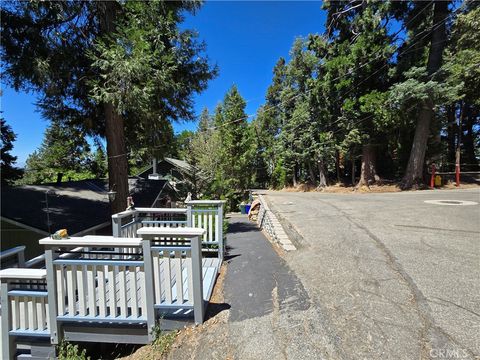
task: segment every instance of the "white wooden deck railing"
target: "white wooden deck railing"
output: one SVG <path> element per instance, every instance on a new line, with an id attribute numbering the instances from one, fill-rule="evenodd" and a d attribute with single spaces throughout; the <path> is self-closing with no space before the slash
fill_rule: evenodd
<path id="1" fill-rule="evenodd" d="M 177 228 L 159 228 L 145 227 L 136 231 L 139 235 L 155 244 L 160 239 L 169 238 L 184 243 L 179 246 L 161 246 L 155 245 L 151 246 L 152 255 L 151 259 L 153 271 L 154 291 L 153 303 L 156 309 L 187 309 L 186 314 L 193 309 L 195 322 L 202 323 L 204 317 L 205 305 L 203 295 L 203 286 L 201 238 L 205 234 L 205 229 L 187 227 Z"/>
<path id="2" fill-rule="evenodd" d="M 13 268 L 0 271 L 1 291 L 1 318 L 2 358 L 11 358 L 15 351 L 14 339 L 21 336 L 38 337 L 49 337 L 52 344 L 59 344 L 64 323 L 147 324 L 149 342 L 153 340 L 151 332 L 159 315 L 165 313 L 187 315 L 191 312 L 196 323 L 203 323 L 206 302 L 203 296 L 209 297 L 223 256 L 223 201 L 191 201 L 185 209 L 161 209 L 141 208 L 112 215 L 114 237 L 102 236 L 89 236 L 56 240 L 50 238 L 40 239 L 40 244 L 45 246 L 45 254 L 25 263 L 22 258 L 23 247 L 3 254 L 2 260 L 18 257 L 17 262 L 27 267 L 45 262 L 46 269 Z M 218 248 L 219 259 L 202 259 L 202 250 Z"/>
<path id="3" fill-rule="evenodd" d="M 200 237 L 205 233 L 203 229 L 186 228 L 145 228 L 153 231 L 156 235 L 152 237 L 141 229 L 137 232 L 144 238 L 116 238 L 105 236 L 89 236 L 59 240 L 47 238 L 39 241 L 46 249 L 46 267 L 48 290 L 49 315 L 53 320 L 51 324 L 52 343 L 58 343 L 58 330 L 63 322 L 74 322 L 147 323 L 148 329 L 152 329 L 156 319 L 155 309 L 172 308 L 192 311 L 196 322 L 203 322 L 204 310 L 203 293 L 195 294 L 196 289 L 203 289 L 201 242 Z M 158 237 L 174 239 L 176 243 L 182 242 L 181 246 L 164 246 L 155 244 Z M 82 247 L 83 251 L 71 253 L 72 249 Z M 129 248 L 136 251 L 122 252 Z"/>
<path id="4" fill-rule="evenodd" d="M 1 291 L 1 335 L 2 349 L 1 351 L 2 359 L 11 359 L 15 337 L 41 337 L 50 336 L 50 322 L 46 284 L 46 271 L 39 269 L 26 269 L 13 268 L 0 271 Z"/>
<path id="5" fill-rule="evenodd" d="M 202 238 L 203 251 L 218 251 L 218 257 L 223 261 L 224 251 L 223 226 L 223 207 L 224 201 L 220 200 L 195 200 L 186 203 L 187 208 L 138 208 L 112 215 L 112 228 L 113 236 L 118 237 L 136 237 L 138 229 L 142 227 L 197 227 L 207 230 Z M 166 243 L 172 239 L 165 238 Z"/>
<path id="6" fill-rule="evenodd" d="M 24 253 L 25 253 L 26 246 L 19 246 L 0 252 L 0 261 L 2 265 L 2 268 L 11 267 L 25 267 L 25 257 Z"/>

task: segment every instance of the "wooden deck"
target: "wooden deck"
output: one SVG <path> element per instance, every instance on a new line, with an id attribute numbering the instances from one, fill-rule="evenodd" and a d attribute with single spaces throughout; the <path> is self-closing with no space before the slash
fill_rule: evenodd
<path id="1" fill-rule="evenodd" d="M 142 209 L 112 215 L 113 236 L 86 236 L 58 240 L 46 238 L 38 242 L 45 247 L 45 255 L 38 259 L 45 262 L 45 269 L 9 269 L 0 271 L 1 289 L 1 315 L 2 359 L 13 358 L 21 346 L 31 346 L 30 358 L 42 358 L 41 354 L 52 356 L 55 346 L 63 338 L 69 341 L 144 344 L 153 341 L 153 331 L 157 325 L 163 330 L 183 328 L 187 324 L 203 322 L 205 314 L 223 258 L 222 202 L 214 203 L 209 209 L 207 203 L 202 202 L 197 209 L 193 203 L 186 209 Z M 217 257 L 211 257 L 205 250 L 216 251 Z M 173 215 L 183 215 L 185 220 L 172 219 Z"/>

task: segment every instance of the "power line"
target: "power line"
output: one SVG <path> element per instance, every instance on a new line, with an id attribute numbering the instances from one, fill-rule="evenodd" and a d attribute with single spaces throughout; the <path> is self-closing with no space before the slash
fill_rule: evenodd
<path id="1" fill-rule="evenodd" d="M 440 26 L 446 21 L 448 17 L 453 15 L 460 11 L 461 9 L 468 0 L 464 4 L 455 11 L 447 15 L 445 18 L 434 24 L 428 29 L 426 29 L 414 36 L 413 40 L 417 37 L 425 32 L 428 32 L 419 39 L 414 41 L 404 50 L 400 52 L 397 56 L 406 54 L 409 49 L 421 41 L 439 26 Z M 254 118 L 256 114 L 249 114 L 236 119 L 213 126 L 207 127 L 206 130 L 198 130 L 197 133 L 203 133 L 218 129 L 225 126 L 252 118 Z M 296 94 L 288 99 L 281 100 L 279 104 L 263 107 L 263 113 L 267 112 L 276 108 L 280 109 L 280 106 L 301 96 L 305 96 L 315 89 L 311 88 L 301 93 Z M 338 76 L 331 80 L 331 82 L 337 81 L 351 74 L 384 56 L 384 54 L 380 54 L 372 59 L 350 70 L 346 73 Z M 402 25 L 402 27 L 393 35 L 392 42 L 396 40 L 395 38 L 406 28 L 406 26 L 419 16 L 424 11 L 428 8 L 433 1 L 429 3 L 412 18 Z M 389 65 L 387 63 L 359 83 L 353 85 L 351 89 L 346 93 L 343 96 L 350 94 L 358 85 L 362 84 L 384 68 Z M 126 153 L 110 156 L 107 158 L 116 158 L 126 156 L 130 153 Z M 291 131 L 304 124 L 300 124 L 289 130 Z M 326 55 L 318 61 L 320 62 L 326 59 L 327 55 Z M 337 121 L 333 122 L 330 126 L 334 125 L 342 119 L 338 119 Z M 401 47 L 398 45 L 394 53 Z M 289 120 L 293 120 L 296 118 L 292 116 Z M 372 113 L 368 118 L 373 117 Z M 359 122 L 365 121 L 365 118 Z"/>
<path id="2" fill-rule="evenodd" d="M 383 56 L 383 54 L 379 54 L 374 58 L 359 66 L 349 71 L 345 74 L 338 76 L 330 81 L 332 82 L 337 81 L 347 76 L 369 64 Z M 215 130 L 221 127 L 234 123 L 245 120 L 251 117 L 253 118 L 256 114 L 251 114 L 243 117 L 226 122 L 219 125 L 210 127 L 203 131 L 196 131 L 199 132 L 205 132 L 209 130 Z M 431 2 L 427 5 L 420 11 L 411 19 L 402 25 L 402 26 L 393 36 L 392 41 L 395 41 L 395 37 L 403 30 L 405 29 L 407 25 L 411 22 L 429 7 L 430 3 L 433 3 L 433 1 L 429 1 Z M 269 107 L 264 107 L 262 111 L 266 112 L 275 108 L 279 108 L 281 104 L 286 102 L 282 101 L 277 105 L 272 105 Z M 315 89 L 312 88 L 307 90 L 303 93 L 299 93 L 292 97 L 289 101 L 296 99 L 297 97 L 305 95 L 309 93 Z M 430 31 L 433 31 L 435 25 L 443 23 L 446 19 L 446 18 L 433 25 Z M 421 38 L 410 45 L 407 49 L 422 40 L 424 37 Z M 319 62 L 326 59 L 325 55 Z M 353 86 L 352 89 L 347 94 L 354 90 Z M 389 64 L 385 64 L 382 68 L 386 66 Z M 380 69 L 375 72 L 376 73 L 382 69 Z M 422 34 L 426 29 L 419 34 Z M 355 86 L 359 86 L 356 83 Z M 419 35 L 417 34 L 415 37 Z M 370 77 L 374 75 L 372 74 Z"/>

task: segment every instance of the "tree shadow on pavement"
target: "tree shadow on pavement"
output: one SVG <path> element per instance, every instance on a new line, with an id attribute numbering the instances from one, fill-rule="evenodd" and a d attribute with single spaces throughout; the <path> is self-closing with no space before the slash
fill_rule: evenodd
<path id="1" fill-rule="evenodd" d="M 210 302 L 208 305 L 207 311 L 205 317 L 205 321 L 216 316 L 222 312 L 231 308 L 231 305 L 226 303 L 214 303 Z"/>
<path id="2" fill-rule="evenodd" d="M 254 231 L 258 231 L 258 229 L 255 223 L 248 223 L 232 221 L 229 223 L 228 232 L 229 234 L 242 233 L 250 232 Z"/>

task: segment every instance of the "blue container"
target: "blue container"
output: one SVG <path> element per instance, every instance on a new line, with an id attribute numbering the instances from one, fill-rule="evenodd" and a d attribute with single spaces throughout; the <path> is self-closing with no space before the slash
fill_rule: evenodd
<path id="1" fill-rule="evenodd" d="M 245 213 L 248 214 L 250 210 L 251 206 L 251 204 L 247 204 L 246 206 L 245 204 Z"/>

